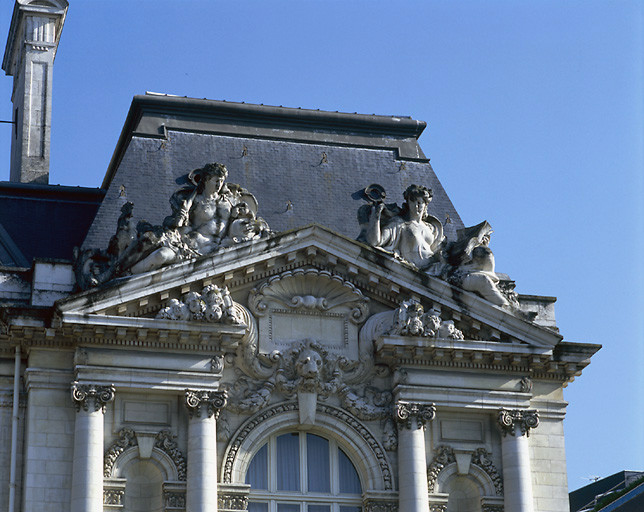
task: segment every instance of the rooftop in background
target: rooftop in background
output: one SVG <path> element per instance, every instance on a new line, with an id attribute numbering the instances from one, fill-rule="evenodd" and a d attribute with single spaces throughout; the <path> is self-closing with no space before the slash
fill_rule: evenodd
<path id="1" fill-rule="evenodd" d="M 569 493 L 570 508 L 571 512 L 591 511 L 600 502 L 611 493 L 616 493 L 623 490 L 631 484 L 644 476 L 644 471 L 630 471 L 624 470 L 596 481 Z M 641 512 L 644 508 L 644 492 L 633 495 L 633 499 L 623 504 L 619 504 L 619 508 L 609 509 L 621 512 Z M 644 491 L 644 482 L 637 487 L 642 487 L 642 491 Z M 598 510 L 605 510 L 608 506 L 607 506 Z"/>
<path id="2" fill-rule="evenodd" d="M 104 191 L 100 189 L 54 185 L 40 185 L 4 182 L 0 182 L 0 264 L 4 266 L 29 267 L 34 258 L 72 259 L 74 247 L 80 246 L 89 227 L 104 196 Z"/>

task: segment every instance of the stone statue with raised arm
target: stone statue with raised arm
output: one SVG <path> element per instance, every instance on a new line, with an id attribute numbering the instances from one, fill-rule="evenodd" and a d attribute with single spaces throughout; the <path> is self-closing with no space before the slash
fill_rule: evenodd
<path id="1" fill-rule="evenodd" d="M 364 190 L 363 197 L 369 202 L 358 210 L 358 220 L 362 228 L 359 240 L 379 249 L 392 253 L 397 257 L 431 275 L 445 280 L 458 287 L 475 293 L 498 306 L 517 306 L 514 294 L 499 287 L 499 278 L 495 271 L 494 255 L 488 247 L 492 230 L 491 226 L 485 221 L 475 226 L 458 230 L 456 241 L 447 241 L 443 233 L 443 226 L 437 218 L 427 213 L 427 207 L 432 198 L 432 191 L 424 186 L 410 185 L 403 194 L 405 201 L 402 207 L 384 202 L 386 195 L 381 185 L 373 184 Z"/>
<path id="2" fill-rule="evenodd" d="M 427 207 L 432 199 L 432 191 L 425 187 L 411 184 L 404 192 L 404 203 L 398 214 L 385 220 L 382 214 L 386 207 L 384 202 L 380 201 L 373 204 L 365 235 L 366 242 L 375 247 L 381 248 L 414 265 L 423 271 L 436 261 L 435 255 L 438 251 L 444 239 L 443 227 L 440 221 L 427 213 Z"/>

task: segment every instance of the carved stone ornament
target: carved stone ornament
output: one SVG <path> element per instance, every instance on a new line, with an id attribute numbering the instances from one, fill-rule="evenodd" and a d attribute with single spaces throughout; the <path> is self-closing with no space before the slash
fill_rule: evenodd
<path id="1" fill-rule="evenodd" d="M 119 489 L 105 489 L 103 492 L 103 505 L 116 505 L 123 506 L 123 498 L 126 491 Z"/>
<path id="2" fill-rule="evenodd" d="M 248 496 L 240 493 L 218 493 L 218 505 L 217 509 L 220 510 L 224 509 L 227 510 L 235 510 L 244 511 L 248 509 Z"/>
<path id="3" fill-rule="evenodd" d="M 533 383 L 531 378 L 527 376 L 525 376 L 521 378 L 520 383 L 520 388 L 521 392 L 529 393 L 532 392 L 533 387 Z"/>
<path id="4" fill-rule="evenodd" d="M 112 444 L 104 454 L 104 477 L 109 478 L 113 476 L 113 471 L 115 463 L 118 458 L 125 450 L 138 444 L 137 441 L 135 432 L 129 428 L 123 428 L 118 433 L 119 438 L 115 441 Z"/>
<path id="5" fill-rule="evenodd" d="M 503 496 L 504 492 L 503 487 L 503 480 L 497 469 L 492 461 L 491 454 L 484 448 L 477 448 L 472 455 L 471 463 L 479 467 L 485 471 L 492 481 L 494 485 L 497 496 Z"/>
<path id="6" fill-rule="evenodd" d="M 434 451 L 434 455 L 432 461 L 428 467 L 427 474 L 428 472 L 428 488 L 430 493 L 436 492 L 436 484 L 438 476 L 445 466 L 456 461 L 453 449 L 449 446 L 443 445 L 438 445 Z"/>
<path id="7" fill-rule="evenodd" d="M 363 508 L 364 512 L 398 512 L 398 503 L 395 501 L 382 500 L 372 499 L 367 499 L 364 504 Z"/>
<path id="8" fill-rule="evenodd" d="M 501 409 L 498 414 L 498 424 L 502 432 L 503 436 L 509 435 L 516 436 L 517 434 L 517 428 L 519 431 L 518 435 L 525 435 L 529 437 L 530 430 L 539 426 L 539 416 L 537 410 L 513 410 Z"/>
<path id="9" fill-rule="evenodd" d="M 90 249 L 75 253 L 75 271 L 79 288 L 86 289 L 106 282 L 116 277 L 150 271 L 174 263 L 214 253 L 223 248 L 244 242 L 268 236 L 271 231 L 264 220 L 256 216 L 258 204 L 254 196 L 239 185 L 224 183 L 229 173 L 223 164 L 212 163 L 190 172 L 186 178 L 187 185 L 176 191 L 170 199 L 172 212 L 159 227 L 142 220 L 137 223 L 133 217 L 133 202 L 123 204 L 115 235 L 111 239 L 107 249 Z"/>
<path id="10" fill-rule="evenodd" d="M 168 430 L 163 430 L 158 433 L 155 438 L 154 447 L 162 451 L 168 455 L 175 465 L 177 472 L 177 477 L 179 481 L 186 481 L 187 473 L 186 461 L 175 440 L 175 436 Z"/>
<path id="11" fill-rule="evenodd" d="M 71 390 L 71 394 L 77 411 L 83 410 L 88 411 L 91 403 L 94 412 L 101 410 L 105 413 L 105 405 L 113 400 L 115 395 L 115 390 L 114 386 L 102 386 L 90 384 L 80 384 L 73 382 Z"/>
<path id="12" fill-rule="evenodd" d="M 457 241 L 449 242 L 443 234 L 443 226 L 438 219 L 426 212 L 433 195 L 431 190 L 419 185 L 410 185 L 403 194 L 405 201 L 401 208 L 396 204 L 384 204 L 386 193 L 380 185 L 374 184 L 365 189 L 363 197 L 368 203 L 358 209 L 358 221 L 362 229 L 358 240 L 389 253 L 424 272 L 447 281 L 454 285 L 477 294 L 498 306 L 518 308 L 518 301 L 513 286 L 500 285 L 501 280 L 495 272 L 494 255 L 488 247 L 492 230 L 490 225 L 485 221 L 475 226 L 457 230 Z"/>
<path id="13" fill-rule="evenodd" d="M 424 428 L 427 422 L 432 421 L 436 413 L 436 408 L 434 404 L 424 404 L 416 403 L 398 402 L 395 406 L 395 416 L 400 427 L 410 429 L 415 428 L 417 429 Z"/>
<path id="14" fill-rule="evenodd" d="M 166 510 L 185 509 L 186 504 L 186 500 L 185 493 L 174 491 L 165 491 L 164 495 Z"/>
<path id="15" fill-rule="evenodd" d="M 503 505 L 488 505 L 484 504 L 483 506 L 482 504 L 482 512 L 504 512 L 504 509 L 505 510 Z"/>
<path id="16" fill-rule="evenodd" d="M 393 324 L 387 334 L 406 336 L 419 336 L 435 338 L 447 339 L 464 340 L 463 332 L 456 328 L 453 321 L 443 321 L 438 312 L 432 309 L 426 312 L 421 304 L 414 300 L 405 301 L 395 310 L 394 315 Z"/>
<path id="17" fill-rule="evenodd" d="M 159 310 L 155 318 L 162 319 L 231 324 L 238 325 L 244 323 L 238 307 L 234 303 L 227 287 L 221 288 L 215 285 L 209 285 L 204 287 L 201 293 L 189 292 L 184 296 L 182 301 L 175 299 L 170 299 L 167 306 Z"/>
<path id="18" fill-rule="evenodd" d="M 352 364 L 354 373 L 364 373 L 372 360 L 373 348 L 371 344 L 363 345 L 358 340 L 359 325 L 366 320 L 369 312 L 368 299 L 352 283 L 328 271 L 315 269 L 295 269 L 271 278 L 250 292 L 248 302 L 248 308 L 257 319 L 258 325 L 257 337 L 261 340 L 261 346 L 254 347 L 255 353 L 248 352 L 245 356 L 247 366 L 251 365 L 250 359 L 255 358 L 260 354 L 268 354 L 285 350 L 295 341 L 309 338 L 312 332 L 316 333 L 316 341 L 335 354 L 344 356 L 348 364 Z"/>
<path id="19" fill-rule="evenodd" d="M 185 404 L 188 410 L 190 417 L 201 417 L 203 412 L 209 418 L 214 416 L 218 418 L 219 412 L 227 405 L 227 395 L 225 391 L 185 390 Z"/>

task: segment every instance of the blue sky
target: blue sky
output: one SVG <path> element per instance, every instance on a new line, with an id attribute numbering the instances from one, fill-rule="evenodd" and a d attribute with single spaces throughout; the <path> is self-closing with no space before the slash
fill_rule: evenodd
<path id="1" fill-rule="evenodd" d="M 557 322 L 566 340 L 603 344 L 589 368 L 564 391 L 570 404 L 565 425 L 570 489 L 579 488 L 590 475 L 606 476 L 622 469 L 644 469 L 644 427 L 643 230 L 643 12 L 639 1 L 401 1 L 221 1 L 115 0 L 108 2 L 72 0 L 55 65 L 51 166 L 51 183 L 99 187 L 134 95 L 150 91 L 226 100 L 363 113 L 409 115 L 429 123 L 420 143 L 465 223 L 470 226 L 486 218 L 495 230 L 492 241 L 498 270 L 512 275 L 520 293 L 557 296 Z M 0 125 L 0 179 L 8 180 L 10 125 Z M 0 119 L 11 119 L 11 77 L 0 78 Z M 0 0 L 0 35 L 7 36 L 13 0 Z"/>

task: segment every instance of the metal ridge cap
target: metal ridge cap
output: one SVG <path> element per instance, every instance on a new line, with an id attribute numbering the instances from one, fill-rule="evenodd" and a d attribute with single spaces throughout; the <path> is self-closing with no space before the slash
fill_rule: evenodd
<path id="1" fill-rule="evenodd" d="M 198 111 L 201 116 L 206 112 L 214 113 L 233 114 L 238 117 L 245 118 L 287 120 L 294 123 L 315 125 L 348 127 L 378 131 L 391 134 L 403 134 L 417 139 L 427 126 L 426 122 L 403 116 L 389 116 L 339 112 L 289 107 L 263 105 L 207 99 L 158 95 L 134 95 L 132 106 L 137 106 L 143 110 L 154 108 L 160 108 L 166 110 Z"/>

